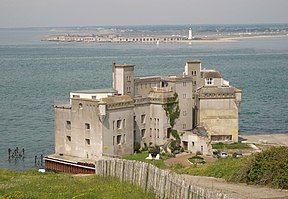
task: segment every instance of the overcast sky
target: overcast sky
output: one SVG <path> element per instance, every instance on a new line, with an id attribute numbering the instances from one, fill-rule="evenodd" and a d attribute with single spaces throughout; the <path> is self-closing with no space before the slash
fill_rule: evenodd
<path id="1" fill-rule="evenodd" d="M 288 23 L 288 0 L 174 0 L 148 0 L 144 1 L 138 0 L 47 0 L 0 0 L 0 27 L 29 27 L 74 26 L 128 25 L 140 25 L 179 24 L 233 24 L 270 23 Z"/>

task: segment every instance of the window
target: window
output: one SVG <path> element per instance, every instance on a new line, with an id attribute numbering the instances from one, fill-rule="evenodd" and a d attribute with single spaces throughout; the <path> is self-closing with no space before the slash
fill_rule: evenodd
<path id="1" fill-rule="evenodd" d="M 122 127 L 122 121 L 121 120 L 117 120 L 117 129 L 121 129 Z"/>
<path id="2" fill-rule="evenodd" d="M 66 128 L 70 130 L 71 128 L 71 121 L 66 121 Z"/>
<path id="3" fill-rule="evenodd" d="M 183 99 L 186 99 L 186 93 L 183 94 Z"/>
<path id="4" fill-rule="evenodd" d="M 127 93 L 130 93 L 131 92 L 130 87 L 127 87 Z"/>
<path id="5" fill-rule="evenodd" d="M 86 145 L 90 145 L 90 139 L 85 139 Z"/>
<path id="6" fill-rule="evenodd" d="M 209 77 L 211 78 L 207 78 L 206 81 L 207 86 L 208 85 L 212 85 L 213 83 L 213 78 Z"/>
<path id="7" fill-rule="evenodd" d="M 195 145 L 195 143 L 193 141 L 192 144 L 193 148 Z"/>
<path id="8" fill-rule="evenodd" d="M 115 145 L 115 136 L 113 136 L 113 145 Z"/>
<path id="9" fill-rule="evenodd" d="M 123 128 L 126 128 L 126 121 L 127 120 L 123 119 Z"/>
<path id="10" fill-rule="evenodd" d="M 83 109 L 83 104 L 81 103 L 79 103 L 79 109 Z"/>
<path id="11" fill-rule="evenodd" d="M 159 138 L 159 129 L 157 129 L 157 138 Z"/>
<path id="12" fill-rule="evenodd" d="M 143 114 L 141 116 L 141 123 L 145 123 L 146 116 L 147 115 Z"/>
<path id="13" fill-rule="evenodd" d="M 183 129 L 186 129 L 186 124 L 183 124 Z"/>
<path id="14" fill-rule="evenodd" d="M 117 144 L 120 145 L 121 143 L 121 135 L 117 135 Z"/>
<path id="15" fill-rule="evenodd" d="M 167 138 L 170 138 L 171 133 L 172 129 L 171 128 L 167 128 L 167 136 L 166 134 Z"/>
<path id="16" fill-rule="evenodd" d="M 90 129 L 90 124 L 89 123 L 85 123 L 85 129 L 88 130 Z"/>
<path id="17" fill-rule="evenodd" d="M 187 112 L 185 111 L 183 111 L 183 116 L 186 116 L 187 114 Z"/>
<path id="18" fill-rule="evenodd" d="M 80 98 L 80 95 L 73 95 L 73 98 Z"/>
<path id="19" fill-rule="evenodd" d="M 186 86 L 186 82 L 183 82 L 183 87 L 185 87 Z"/>
<path id="20" fill-rule="evenodd" d="M 150 137 L 152 137 L 152 128 L 150 128 Z"/>
<path id="21" fill-rule="evenodd" d="M 112 127 L 114 131 L 115 129 L 115 121 L 113 119 Z"/>
<path id="22" fill-rule="evenodd" d="M 122 143 L 125 144 L 126 142 L 126 134 L 123 135 L 123 139 Z"/>
<path id="23" fill-rule="evenodd" d="M 96 99 L 96 96 L 92 96 L 92 99 Z"/>
<path id="24" fill-rule="evenodd" d="M 141 131 L 141 135 L 143 139 L 145 137 L 146 129 L 142 129 Z"/>
<path id="25" fill-rule="evenodd" d="M 66 140 L 70 142 L 71 142 L 71 136 L 66 136 Z"/>

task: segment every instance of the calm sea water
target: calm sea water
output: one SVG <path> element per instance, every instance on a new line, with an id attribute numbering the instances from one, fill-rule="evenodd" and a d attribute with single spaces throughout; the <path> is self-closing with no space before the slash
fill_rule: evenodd
<path id="1" fill-rule="evenodd" d="M 33 168 L 35 155 L 39 156 L 54 153 L 53 105 L 55 101 L 68 100 L 69 91 L 85 89 L 106 88 L 111 88 L 111 66 L 113 62 L 135 64 L 136 75 L 151 75 L 182 74 L 186 59 L 203 59 L 202 67 L 219 70 L 230 84 L 243 90 L 243 101 L 241 105 L 239 124 L 240 134 L 277 133 L 288 133 L 288 83 L 287 79 L 288 69 L 288 37 L 253 39 L 247 39 L 236 42 L 224 43 L 162 44 L 158 47 L 154 44 L 108 44 L 86 43 L 58 43 L 40 42 L 41 36 L 49 34 L 46 29 L 0 29 L 0 91 L 1 95 L 0 106 L 0 168 L 6 168 L 16 170 L 21 170 Z M 14 149 L 16 147 L 25 148 L 25 159 L 8 161 L 8 148 Z"/>

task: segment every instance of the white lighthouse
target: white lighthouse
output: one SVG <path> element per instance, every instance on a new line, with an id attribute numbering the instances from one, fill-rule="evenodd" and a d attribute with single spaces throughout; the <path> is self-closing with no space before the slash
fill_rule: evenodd
<path id="1" fill-rule="evenodd" d="M 192 40 L 193 38 L 192 33 L 192 29 L 190 27 L 189 30 L 188 40 Z"/>

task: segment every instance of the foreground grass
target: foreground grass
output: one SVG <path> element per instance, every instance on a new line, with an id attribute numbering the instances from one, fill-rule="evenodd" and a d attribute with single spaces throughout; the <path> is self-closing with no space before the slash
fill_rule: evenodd
<path id="1" fill-rule="evenodd" d="M 0 170 L 0 199 L 5 198 L 152 198 L 157 198 L 153 193 L 146 193 L 140 188 L 124 182 L 120 182 L 117 178 L 109 177 L 103 177 L 94 175 L 88 176 L 75 176 L 67 174 L 44 173 L 40 173 L 36 171 L 22 172 L 16 172 L 4 170 Z"/>

